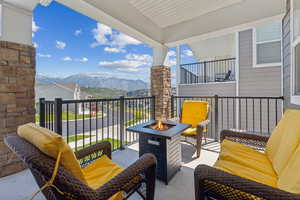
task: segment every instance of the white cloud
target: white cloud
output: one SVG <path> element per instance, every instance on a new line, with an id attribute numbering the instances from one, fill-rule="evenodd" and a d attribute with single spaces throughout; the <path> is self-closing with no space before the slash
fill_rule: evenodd
<path id="1" fill-rule="evenodd" d="M 127 51 L 124 49 L 117 48 L 111 47 L 106 47 L 105 46 L 104 51 L 112 53 L 124 53 Z"/>
<path id="2" fill-rule="evenodd" d="M 33 42 L 33 46 L 36 48 L 38 48 L 39 45 L 35 42 Z"/>
<path id="3" fill-rule="evenodd" d="M 60 49 L 64 49 L 66 47 L 66 43 L 61 41 L 56 41 L 56 48 Z"/>
<path id="4" fill-rule="evenodd" d="M 94 39 L 97 41 L 93 43 L 89 46 L 94 47 L 98 47 L 96 46 L 107 44 L 108 42 L 107 36 L 112 34 L 112 29 L 109 27 L 103 24 L 99 23 L 97 23 L 97 28 L 93 29 L 92 32 L 94 36 Z"/>
<path id="5" fill-rule="evenodd" d="M 32 20 L 32 37 L 36 36 L 35 35 L 35 31 L 36 33 L 40 28 L 36 23 L 33 18 Z"/>
<path id="6" fill-rule="evenodd" d="M 53 55 L 47 54 L 45 54 L 37 53 L 37 56 L 40 57 L 51 58 L 52 56 Z"/>
<path id="7" fill-rule="evenodd" d="M 92 32 L 96 41 L 91 44 L 90 46 L 93 48 L 102 45 L 109 45 L 112 47 L 117 47 L 118 49 L 122 49 L 127 45 L 137 45 L 141 44 L 141 42 L 129 36 L 122 33 L 117 32 L 113 32 L 111 28 L 103 24 L 99 23 L 97 23 L 97 27 L 96 28 L 92 30 Z"/>
<path id="8" fill-rule="evenodd" d="M 120 47 L 121 48 L 125 47 L 127 45 L 137 45 L 141 44 L 141 42 L 129 36 L 122 33 L 118 33 L 120 34 L 116 34 L 112 35 L 112 40 L 111 45 Z"/>
<path id="9" fill-rule="evenodd" d="M 183 51 L 184 55 L 189 56 L 193 56 L 193 52 L 190 50 L 185 50 Z"/>
<path id="10" fill-rule="evenodd" d="M 116 69 L 120 71 L 135 72 L 145 70 L 140 67 L 148 67 L 150 66 L 152 62 L 152 58 L 150 55 L 146 54 L 127 54 L 125 57 L 125 59 L 113 61 L 102 61 L 98 63 L 99 65 L 99 66 L 112 68 Z"/>
<path id="11" fill-rule="evenodd" d="M 152 62 L 152 56 L 151 56 L 147 54 L 127 54 L 125 58 L 129 60 L 135 60 L 144 62 L 146 66 L 148 64 L 149 66 Z"/>
<path id="12" fill-rule="evenodd" d="M 164 64 L 164 65 L 168 66 L 172 66 L 176 65 L 176 52 L 173 50 L 170 51 L 169 50 L 166 56 L 166 58 Z"/>
<path id="13" fill-rule="evenodd" d="M 74 32 L 75 37 L 76 36 L 80 36 L 78 35 L 82 34 L 82 30 L 80 29 L 76 30 Z"/>
<path id="14" fill-rule="evenodd" d="M 61 60 L 66 61 L 70 61 L 74 60 L 70 57 L 68 56 L 66 57 L 65 57 Z"/>
<path id="15" fill-rule="evenodd" d="M 172 57 L 176 56 L 176 52 L 173 50 L 169 51 L 168 50 L 167 56 Z"/>
<path id="16" fill-rule="evenodd" d="M 76 59 L 76 61 L 83 62 L 88 62 L 88 58 L 84 57 L 80 59 Z"/>

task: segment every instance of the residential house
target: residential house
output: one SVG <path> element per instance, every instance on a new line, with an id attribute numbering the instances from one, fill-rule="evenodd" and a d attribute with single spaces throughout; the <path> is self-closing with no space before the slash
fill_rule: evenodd
<path id="1" fill-rule="evenodd" d="M 80 86 L 77 84 L 72 83 L 56 82 L 50 82 L 44 83 L 36 83 L 35 88 L 35 98 L 36 112 L 39 112 L 39 102 L 40 98 L 44 98 L 47 100 L 53 101 L 57 98 L 59 98 L 67 100 L 80 100 L 87 99 L 91 98 L 91 96 L 84 92 L 80 90 Z M 77 112 L 82 114 L 83 109 L 89 110 L 87 104 L 80 104 L 79 103 Z M 75 112 L 75 105 L 73 105 L 68 108 L 71 112 Z M 64 111 L 67 109 L 64 105 L 63 109 Z"/>

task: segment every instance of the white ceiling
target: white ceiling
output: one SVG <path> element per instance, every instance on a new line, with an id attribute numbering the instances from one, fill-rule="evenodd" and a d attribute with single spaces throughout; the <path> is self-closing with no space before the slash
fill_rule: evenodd
<path id="1" fill-rule="evenodd" d="M 208 13 L 214 11 L 216 11 L 225 7 L 230 6 L 237 3 L 241 3 L 242 0 L 183 0 L 129 0 L 129 3 L 136 8 L 139 12 L 153 21 L 157 25 L 162 28 L 183 22 Z"/>
<path id="2" fill-rule="evenodd" d="M 259 20 L 270 21 L 275 16 L 280 19 L 285 10 L 285 0 L 55 0 L 58 2 L 85 15 L 122 32 L 151 46 L 158 46 L 162 45 L 171 46 L 188 43 L 205 37 L 218 34 L 222 31 L 222 34 L 228 34 L 237 31 L 237 27 L 245 27 L 254 22 Z M 32 10 L 39 0 L 3 0 L 6 2 L 28 10 Z"/>

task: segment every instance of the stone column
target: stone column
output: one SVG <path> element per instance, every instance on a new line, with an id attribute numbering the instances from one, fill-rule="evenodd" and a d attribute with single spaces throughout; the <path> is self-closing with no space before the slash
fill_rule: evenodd
<path id="1" fill-rule="evenodd" d="M 170 67 L 166 66 L 153 66 L 151 69 L 151 95 L 156 97 L 155 98 L 155 118 L 158 119 L 166 119 L 170 118 L 171 110 L 171 72 Z"/>
<path id="2" fill-rule="evenodd" d="M 35 101 L 34 97 L 35 71 L 35 49 L 30 45 L 26 45 L 4 41 L 0 41 L 0 177 L 4 176 L 23 170 L 24 166 L 21 161 L 16 158 L 15 154 L 10 151 L 5 145 L 3 140 L 5 136 L 16 135 L 17 127 L 20 125 L 30 122 L 34 122 L 35 118 Z"/>

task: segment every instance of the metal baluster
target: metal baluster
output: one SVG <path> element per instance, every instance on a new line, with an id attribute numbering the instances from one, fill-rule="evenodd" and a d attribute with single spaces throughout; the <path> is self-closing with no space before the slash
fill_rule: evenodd
<path id="1" fill-rule="evenodd" d="M 76 104 L 75 102 L 75 151 L 77 151 L 77 135 L 78 131 L 77 126 L 77 114 L 78 110 L 77 112 L 78 106 L 77 102 Z"/>
<path id="2" fill-rule="evenodd" d="M 67 143 L 69 143 L 69 105 L 67 102 L 66 106 L 66 110 L 67 114 L 66 113 L 67 123 Z"/>
<path id="3" fill-rule="evenodd" d="M 99 113 L 98 108 L 98 101 L 96 101 L 95 104 L 96 108 L 95 106 L 96 112 L 96 143 L 98 143 L 98 111 Z M 102 117 L 103 119 L 103 116 Z"/>
<path id="4" fill-rule="evenodd" d="M 262 135 L 262 100 L 260 97 L 260 132 Z"/>

